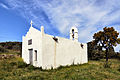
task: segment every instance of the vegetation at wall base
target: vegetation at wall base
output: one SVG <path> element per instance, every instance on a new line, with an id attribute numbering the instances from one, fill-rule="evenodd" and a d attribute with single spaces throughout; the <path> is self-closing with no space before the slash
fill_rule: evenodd
<path id="1" fill-rule="evenodd" d="M 82 64 L 67 66 L 61 66 L 57 69 L 47 70 L 43 70 L 40 68 L 33 67 L 32 65 L 29 65 L 23 62 L 24 61 L 20 58 L 12 58 L 10 59 L 4 59 L 0 60 L 0 80 L 119 80 L 120 78 L 120 60 L 116 59 L 109 59 L 110 65 L 111 66 L 106 68 L 103 66 L 105 63 L 105 59 L 102 59 L 98 61 L 94 61 L 90 60 L 87 64 L 84 64 L 80 65 Z"/>
<path id="2" fill-rule="evenodd" d="M 92 42 L 89 42 L 88 45 L 88 54 L 89 62 L 85 64 L 81 64 L 75 65 L 74 63 L 70 66 L 61 66 L 56 69 L 47 70 L 43 70 L 41 67 L 39 68 L 33 66 L 25 63 L 23 61 L 19 56 L 17 57 L 13 56 L 15 57 L 2 58 L 2 60 L 0 57 L 0 80 L 120 80 L 120 53 L 114 51 L 114 48 L 112 47 L 109 48 L 108 59 L 109 57 L 109 62 L 105 63 L 105 50 L 102 50 L 101 46 L 97 45 L 92 46 Z M 1 43 L 0 44 L 0 55 L 12 55 L 10 54 L 17 55 L 21 55 L 22 43 L 20 42 L 3 42 Z"/>

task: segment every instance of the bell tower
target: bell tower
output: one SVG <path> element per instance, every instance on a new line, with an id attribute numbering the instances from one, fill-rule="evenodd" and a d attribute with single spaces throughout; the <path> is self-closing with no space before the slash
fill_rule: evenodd
<path id="1" fill-rule="evenodd" d="M 70 30 L 70 39 L 78 42 L 78 29 L 76 27 L 72 27 Z"/>

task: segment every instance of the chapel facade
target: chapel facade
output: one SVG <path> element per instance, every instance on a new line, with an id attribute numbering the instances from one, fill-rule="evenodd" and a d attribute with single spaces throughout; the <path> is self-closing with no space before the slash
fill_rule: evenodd
<path id="1" fill-rule="evenodd" d="M 42 69 L 47 69 L 56 68 L 60 66 L 64 66 L 74 64 L 83 64 L 88 62 L 87 49 L 87 45 L 86 43 L 82 43 L 78 42 L 78 31 L 76 27 L 72 27 L 70 30 L 70 39 L 63 38 L 46 34 L 44 32 L 44 28 L 45 27 L 41 26 L 41 30 L 35 29 L 32 25 L 32 20 L 31 22 L 31 26 L 29 30 L 26 35 L 22 37 L 22 57 L 25 63 L 30 64 L 36 67 L 42 67 Z"/>

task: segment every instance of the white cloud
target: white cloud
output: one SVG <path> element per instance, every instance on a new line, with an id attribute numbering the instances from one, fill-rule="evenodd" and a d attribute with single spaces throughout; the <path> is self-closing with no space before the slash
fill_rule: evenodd
<path id="1" fill-rule="evenodd" d="M 69 30 L 71 27 L 72 26 L 77 25 L 77 27 L 79 31 L 79 41 L 83 42 L 87 42 L 92 40 L 92 37 L 94 33 L 100 30 L 102 30 L 103 27 L 108 26 L 112 26 L 110 25 L 116 26 L 115 24 L 117 23 L 117 27 L 118 26 L 120 26 L 119 17 L 120 19 L 120 10 L 119 6 L 120 6 L 119 0 L 49 0 L 35 0 L 25 1 L 11 0 L 7 0 L 9 6 L 11 6 L 11 9 L 19 11 L 22 16 L 30 21 L 31 18 L 33 20 L 35 25 L 39 27 L 42 23 L 46 24 L 46 26 L 45 26 L 47 30 L 53 30 L 54 32 L 54 29 L 50 29 L 53 27 L 61 32 L 62 35 L 69 35 Z M 42 15 L 42 11 L 46 13 L 45 14 L 50 21 L 48 21 L 46 20 L 45 16 Z M 120 32 L 120 29 L 116 28 L 119 32 Z M 47 26 L 47 21 L 49 24 L 48 24 Z M 51 24 L 50 27 L 49 25 L 50 24 Z"/>
<path id="2" fill-rule="evenodd" d="M 81 41 L 85 42 L 90 40 L 91 39 L 93 38 L 88 38 L 88 37 L 93 35 L 92 31 L 93 32 L 94 32 L 98 29 L 97 28 L 101 26 L 101 28 L 107 24 L 107 25 L 111 23 L 111 22 L 116 20 L 119 16 L 119 12 L 117 12 L 117 15 L 114 15 L 108 14 L 112 11 L 114 4 L 115 6 L 116 4 L 111 3 L 113 6 L 109 5 L 107 5 L 107 1 L 104 8 L 102 7 L 96 6 L 94 6 L 96 1 L 96 0 L 91 1 L 87 0 L 86 1 L 80 0 L 82 1 L 77 0 L 73 1 L 70 0 L 69 2 L 67 1 L 61 0 L 60 2 L 56 1 L 53 0 L 49 5 L 43 5 L 44 9 L 46 9 L 46 11 L 47 11 L 52 23 L 56 25 L 55 26 L 59 29 L 61 33 L 65 34 L 69 32 L 70 27 L 76 24 L 78 24 L 79 32 L 80 41 Z M 105 4 L 101 5 L 103 6 Z M 80 28 L 81 27 L 82 27 L 84 28 Z M 115 12 L 114 14 L 116 14 Z M 84 30 L 82 29 L 86 29 Z M 107 8 L 108 7 L 110 8 Z M 86 31 L 86 34 L 85 32 Z"/>

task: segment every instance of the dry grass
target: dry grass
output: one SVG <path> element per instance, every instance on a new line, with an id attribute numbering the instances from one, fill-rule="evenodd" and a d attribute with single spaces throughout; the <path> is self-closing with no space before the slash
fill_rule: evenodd
<path id="1" fill-rule="evenodd" d="M 120 80 L 120 71 L 119 73 L 120 65 L 120 61 L 116 59 L 112 59 L 108 61 L 111 63 L 110 68 L 104 68 L 104 64 L 105 60 L 95 61 L 89 61 L 89 63 L 88 64 L 78 65 L 74 65 L 63 67 L 59 67 L 58 69 L 52 70 L 43 70 L 35 68 L 32 66 L 28 65 L 26 66 L 21 59 L 22 58 L 14 58 L 12 59 L 0 60 L 0 80 Z M 19 69 L 18 67 L 19 65 Z"/>

